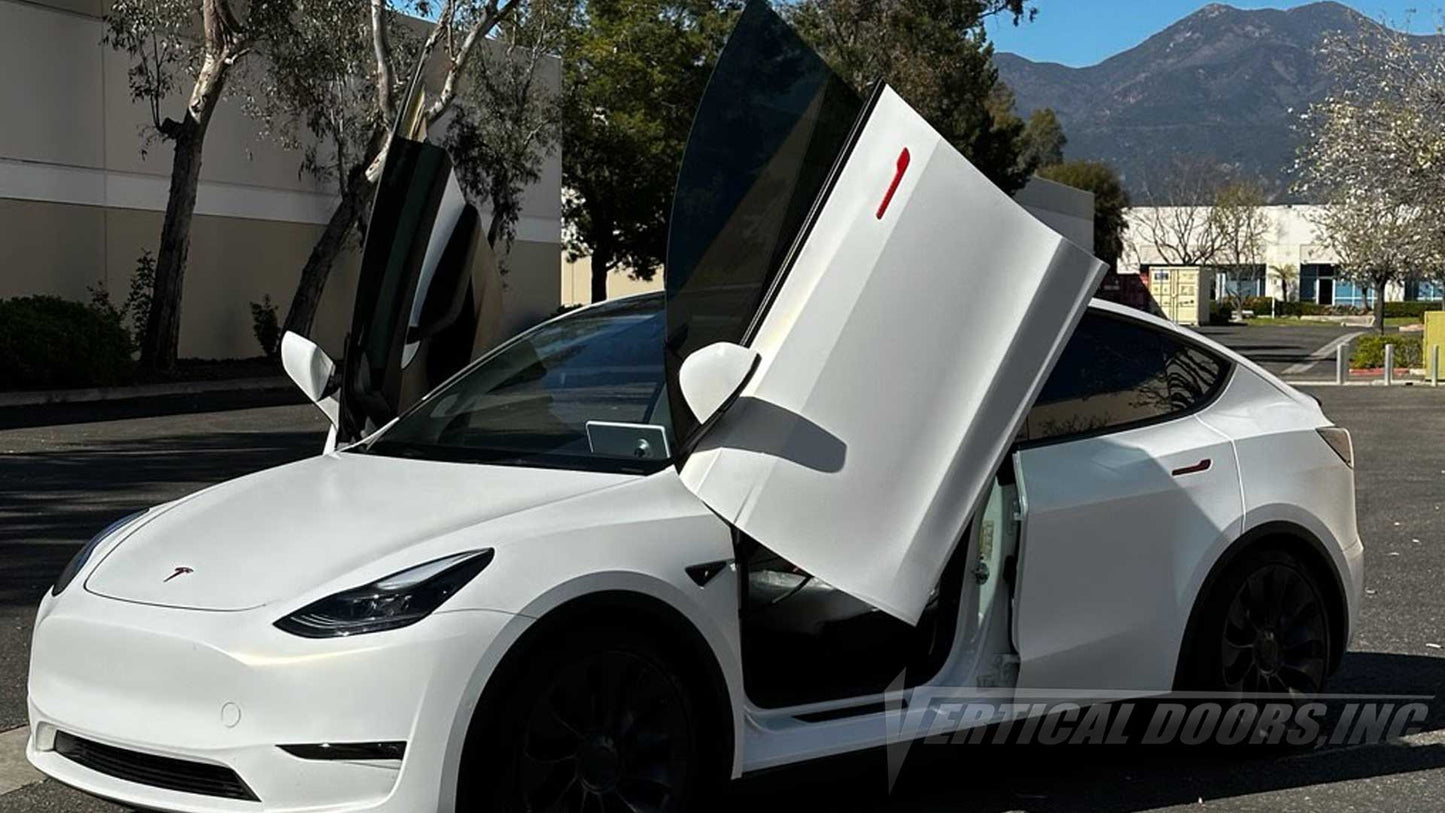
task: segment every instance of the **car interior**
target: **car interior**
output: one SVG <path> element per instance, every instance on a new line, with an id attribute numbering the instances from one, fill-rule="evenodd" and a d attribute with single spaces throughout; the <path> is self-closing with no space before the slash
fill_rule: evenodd
<path id="1" fill-rule="evenodd" d="M 740 532 L 736 540 L 739 570 L 741 629 L 745 689 L 750 700 L 762 708 L 779 708 L 881 694 L 895 684 L 901 672 L 905 688 L 925 684 L 936 676 L 953 655 L 956 641 L 992 641 L 991 637 L 974 634 L 991 618 L 998 599 L 1012 596 L 1017 546 L 1002 543 L 1017 536 L 1003 526 L 1014 519 L 1004 508 L 1013 489 L 1012 465 L 1005 463 L 990 494 L 947 563 L 918 624 L 914 627 L 816 578 Z"/>

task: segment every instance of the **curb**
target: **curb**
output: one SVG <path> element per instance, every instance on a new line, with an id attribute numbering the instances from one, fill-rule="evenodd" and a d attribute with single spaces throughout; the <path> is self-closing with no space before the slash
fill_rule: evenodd
<path id="1" fill-rule="evenodd" d="M 0 392 L 0 408 L 57 404 L 94 402 L 219 392 L 260 391 L 283 389 L 293 386 L 290 380 L 283 376 L 270 377 L 150 384 L 124 387 L 72 389 L 41 391 Z"/>
<path id="2" fill-rule="evenodd" d="M 0 732 L 0 796 L 40 782 L 45 779 L 44 775 L 30 765 L 24 752 L 29 735 L 29 727 L 23 726 L 9 731 Z"/>

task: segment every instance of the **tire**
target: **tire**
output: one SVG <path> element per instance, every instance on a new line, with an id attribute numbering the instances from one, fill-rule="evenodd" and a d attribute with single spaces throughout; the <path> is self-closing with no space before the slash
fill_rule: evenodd
<path id="1" fill-rule="evenodd" d="M 1300 697 L 1321 691 L 1331 663 L 1329 615 L 1317 573 L 1288 552 L 1274 547 L 1249 549 L 1232 562 L 1206 595 L 1188 640 L 1176 688 L 1190 691 L 1236 693 L 1281 693 Z"/>
<path id="2" fill-rule="evenodd" d="M 652 638 L 619 625 L 601 624 L 572 629 L 526 650 L 524 659 L 473 725 L 461 768 L 457 811 L 463 813 L 474 811 L 610 813 L 614 811 L 653 811 L 669 813 L 697 810 L 706 794 L 702 782 L 714 772 L 706 764 L 698 690 L 678 661 Z"/>

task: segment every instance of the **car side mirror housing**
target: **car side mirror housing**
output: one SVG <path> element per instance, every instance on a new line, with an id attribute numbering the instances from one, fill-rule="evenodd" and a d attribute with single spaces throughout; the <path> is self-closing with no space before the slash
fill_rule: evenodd
<path id="1" fill-rule="evenodd" d="M 334 393 L 333 378 L 337 367 L 332 359 L 312 341 L 288 330 L 281 340 L 281 357 L 283 366 L 288 375 L 309 400 L 316 404 L 332 423 L 334 429 L 339 419 L 339 402 Z"/>
<path id="2" fill-rule="evenodd" d="M 718 342 L 695 351 L 684 360 L 679 371 L 679 384 L 683 398 L 700 424 L 705 424 L 739 393 L 757 365 L 760 357 L 756 351 L 733 343 Z"/>

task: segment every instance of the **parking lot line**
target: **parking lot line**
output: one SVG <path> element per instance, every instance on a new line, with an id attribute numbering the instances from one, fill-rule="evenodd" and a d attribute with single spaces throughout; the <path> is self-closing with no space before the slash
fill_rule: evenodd
<path id="1" fill-rule="evenodd" d="M 1309 355 L 1305 361 L 1294 364 L 1284 369 L 1281 375 L 1286 376 L 1298 375 L 1306 372 L 1319 363 L 1333 357 L 1338 347 L 1342 346 L 1365 334 L 1368 331 L 1358 331 L 1345 334 L 1332 340 Z"/>
<path id="2" fill-rule="evenodd" d="M 25 756 L 25 749 L 29 734 L 29 728 L 24 726 L 0 733 L 0 796 L 4 795 L 29 785 L 43 781 L 44 776 L 30 765 Z"/>

